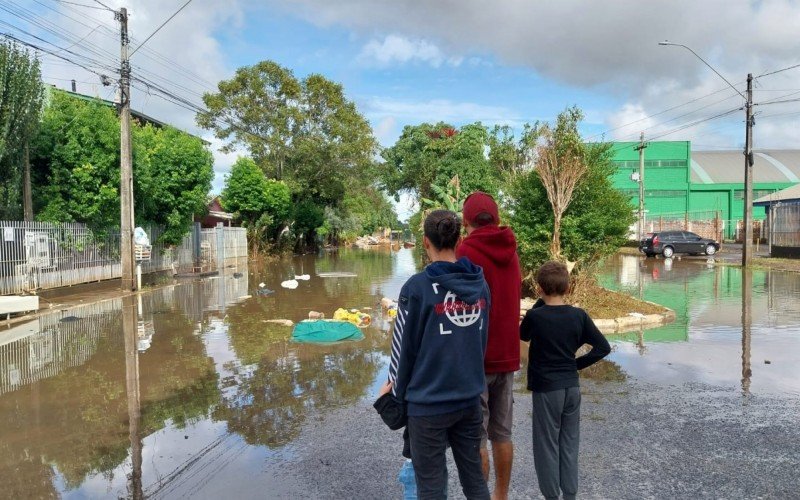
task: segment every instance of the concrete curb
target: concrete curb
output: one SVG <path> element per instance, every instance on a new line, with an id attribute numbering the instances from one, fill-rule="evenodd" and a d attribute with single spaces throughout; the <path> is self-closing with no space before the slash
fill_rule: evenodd
<path id="1" fill-rule="evenodd" d="M 623 316 L 611 319 L 601 318 L 592 318 L 595 325 L 603 334 L 610 334 L 654 328 L 660 326 L 673 322 L 676 318 L 676 314 L 674 310 L 667 308 L 662 305 L 647 301 L 641 301 L 664 309 L 664 313 L 660 313 L 645 315 L 631 315 Z M 524 317 L 525 313 L 532 307 L 535 301 L 528 298 L 521 299 L 521 307 L 520 318 Z"/>

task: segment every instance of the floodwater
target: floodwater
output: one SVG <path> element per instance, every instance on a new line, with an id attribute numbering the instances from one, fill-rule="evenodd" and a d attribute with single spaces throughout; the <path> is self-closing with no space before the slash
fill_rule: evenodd
<path id="1" fill-rule="evenodd" d="M 382 296 L 396 297 L 405 279 L 417 270 L 417 262 L 411 250 L 342 251 L 297 257 L 204 280 L 185 281 L 133 297 L 106 301 L 43 315 L 35 321 L 0 330 L 0 496 L 11 498 L 65 497 L 69 498 L 280 497 L 303 489 L 286 481 L 282 474 L 301 451 L 293 445 L 302 431 L 317 424 L 329 412 L 373 397 L 385 375 L 389 350 L 389 321 L 382 317 L 379 303 Z M 611 373 L 668 386 L 695 381 L 746 394 L 778 393 L 800 398 L 800 366 L 794 362 L 800 349 L 800 274 L 764 271 L 743 272 L 733 267 L 617 256 L 604 267 L 602 283 L 668 306 L 678 313 L 675 324 L 613 338 L 614 351 L 597 373 Z M 291 328 L 266 321 L 272 319 L 303 320 L 312 309 L 331 317 L 335 308 L 370 308 L 373 320 L 362 341 L 329 345 L 292 344 L 289 340 Z M 293 290 L 279 287 L 282 281 L 305 273 L 312 277 Z M 317 275 L 329 272 L 353 272 L 356 277 L 322 278 Z M 743 283 L 752 292 L 742 294 Z"/>

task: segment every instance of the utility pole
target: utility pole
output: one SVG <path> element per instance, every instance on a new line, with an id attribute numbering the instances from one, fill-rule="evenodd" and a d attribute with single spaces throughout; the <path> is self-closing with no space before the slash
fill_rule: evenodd
<path id="1" fill-rule="evenodd" d="M 638 178 L 639 196 L 638 223 L 638 239 L 640 242 L 644 235 L 644 158 L 644 150 L 648 146 L 644 141 L 644 132 L 641 132 L 640 139 L 640 144 L 633 149 L 640 151 L 639 152 L 639 174 Z"/>
<path id="2" fill-rule="evenodd" d="M 121 44 L 120 93 L 120 146 L 120 205 L 121 209 L 120 242 L 120 252 L 122 273 L 121 280 L 121 288 L 125 291 L 135 291 L 134 270 L 133 233 L 134 218 L 132 165 L 130 119 L 130 66 L 128 54 L 128 18 L 126 8 L 121 8 L 115 15 L 120 23 Z"/>
<path id="3" fill-rule="evenodd" d="M 745 103 L 746 119 L 746 133 L 744 154 L 745 158 L 744 183 L 744 238 L 742 254 L 742 266 L 746 267 L 750 265 L 752 257 L 752 241 L 753 237 L 752 220 L 753 173 L 752 130 L 754 124 L 753 115 L 753 105 L 752 74 L 748 74 L 747 79 L 746 104 Z"/>

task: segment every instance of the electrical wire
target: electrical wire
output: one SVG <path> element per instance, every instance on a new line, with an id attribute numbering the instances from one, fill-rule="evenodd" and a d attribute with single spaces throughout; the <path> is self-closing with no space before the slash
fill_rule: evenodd
<path id="1" fill-rule="evenodd" d="M 180 12 L 187 6 L 191 3 L 192 0 L 187 0 L 185 4 L 179 8 L 176 12 L 165 21 L 152 33 L 140 44 L 133 51 L 130 55 L 131 56 L 136 52 L 144 45 L 157 33 L 168 23 Z"/>
<path id="2" fill-rule="evenodd" d="M 109 10 L 108 8 L 104 7 L 95 7 L 97 6 L 83 4 L 69 1 L 65 0 L 53 0 L 55 1 L 64 4 L 68 4 L 82 7 L 100 10 Z"/>

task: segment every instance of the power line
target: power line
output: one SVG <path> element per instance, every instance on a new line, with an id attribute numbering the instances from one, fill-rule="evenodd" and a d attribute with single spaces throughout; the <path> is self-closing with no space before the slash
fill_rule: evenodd
<path id="1" fill-rule="evenodd" d="M 109 7 L 103 3 L 98 0 L 93 0 L 97 3 L 103 7 L 107 10 L 116 13 L 117 11 Z"/>
<path id="2" fill-rule="evenodd" d="M 109 10 L 108 8 L 104 7 L 95 7 L 97 6 L 83 4 L 69 1 L 65 0 L 53 0 L 55 1 L 64 4 L 76 5 L 77 6 L 88 8 L 100 10 Z"/>
<path id="3" fill-rule="evenodd" d="M 37 50 L 47 53 L 51 55 L 80 67 L 101 77 L 102 78 L 106 76 L 84 65 L 65 57 L 51 51 L 35 44 L 22 40 L 8 33 L 0 32 L 0 35 L 24 45 Z"/>
<path id="4" fill-rule="evenodd" d="M 756 78 L 759 78 L 772 75 L 786 71 L 800 67 L 800 64 L 796 64 L 791 66 L 776 70 L 768 72 L 762 74 L 757 76 Z"/>
<path id="5" fill-rule="evenodd" d="M 193 0 L 187 0 L 185 4 L 179 8 L 176 12 L 165 21 L 152 33 L 140 44 L 131 52 L 130 57 L 134 54 L 144 45 L 170 21 L 189 4 Z"/>

